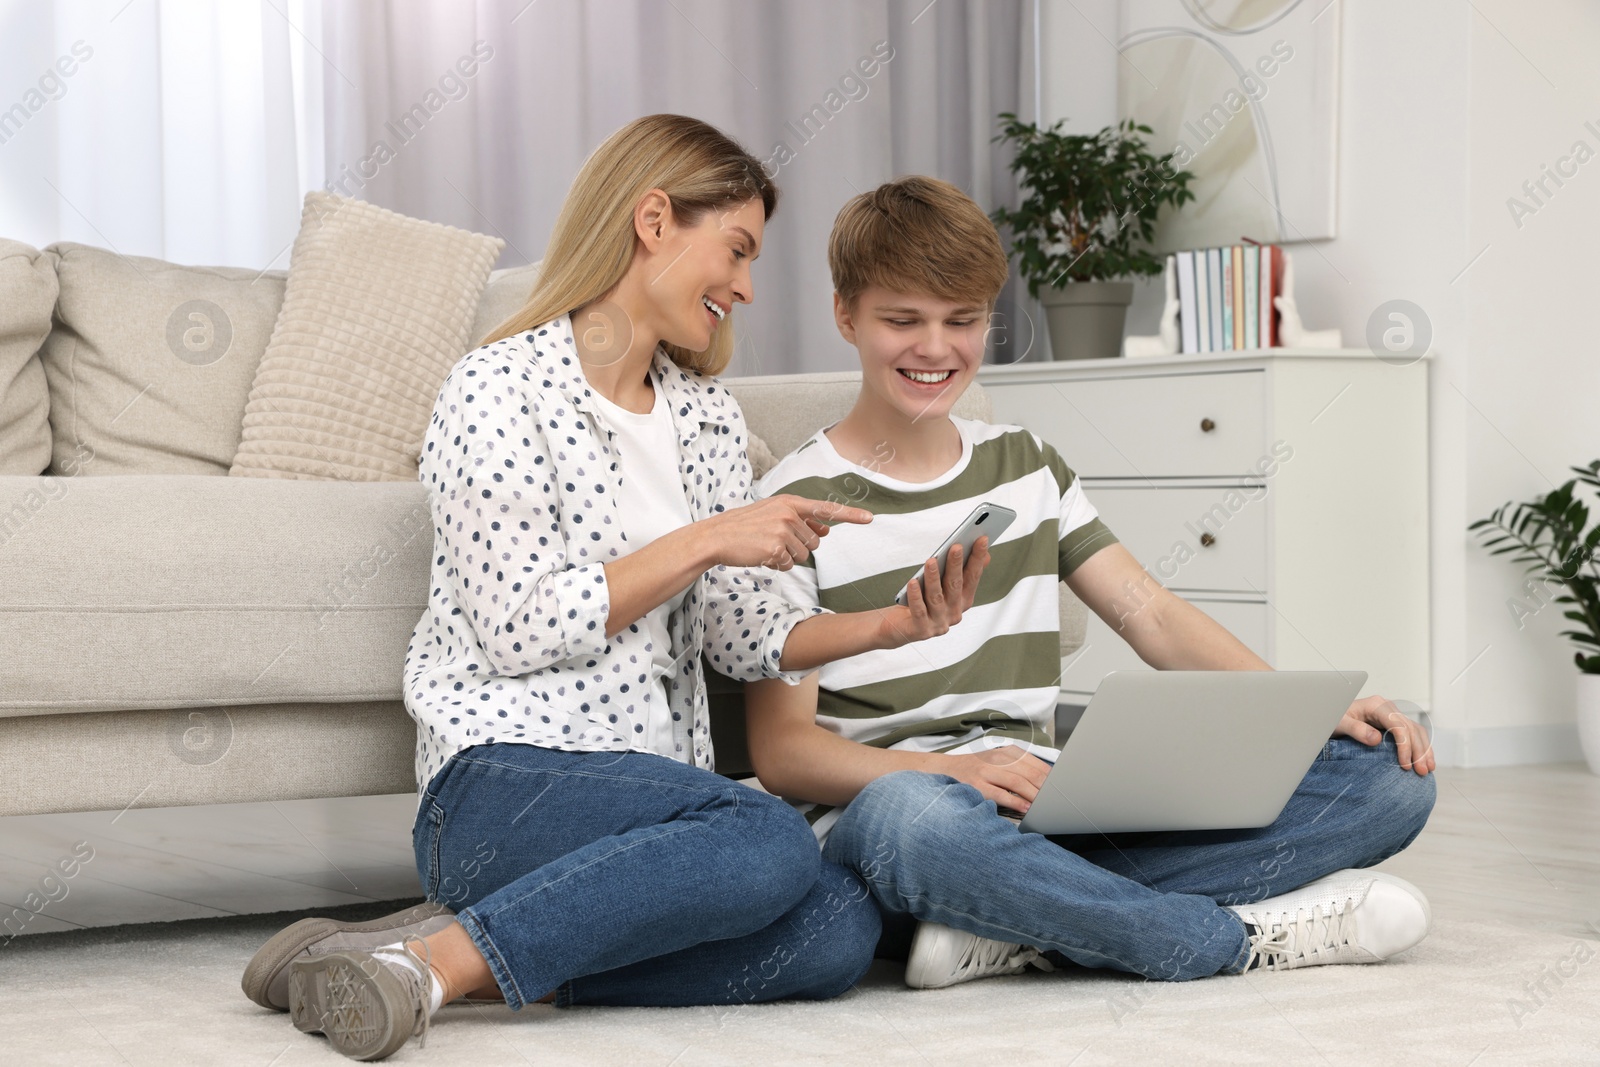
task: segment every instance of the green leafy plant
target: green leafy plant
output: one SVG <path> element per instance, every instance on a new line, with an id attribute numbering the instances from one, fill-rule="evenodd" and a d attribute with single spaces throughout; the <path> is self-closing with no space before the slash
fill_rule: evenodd
<path id="1" fill-rule="evenodd" d="M 1010 166 L 1026 196 L 1016 209 L 997 208 L 991 218 L 1012 233 L 1012 251 L 1031 294 L 1037 297 L 1041 288 L 1057 288 L 1065 283 L 1161 273 L 1165 259 L 1148 248 L 1161 207 L 1179 206 L 1196 198 L 1188 185 L 1194 175 L 1173 165 L 1173 152 L 1159 157 L 1148 150 L 1142 134 L 1153 134 L 1152 128 L 1126 120 L 1090 136 L 1061 133 L 1062 120 L 1047 128 L 1019 121 L 1014 113 L 1001 113 L 1001 132 L 992 140 L 1014 144 L 1016 153 Z"/>
<path id="2" fill-rule="evenodd" d="M 1589 509 L 1574 493 L 1578 481 L 1600 491 L 1600 459 L 1584 467 L 1569 468 L 1579 476 L 1531 502 L 1501 505 L 1491 516 L 1468 525 L 1493 555 L 1517 553 L 1513 561 L 1527 565 L 1525 573 L 1564 587 L 1565 592 L 1554 597 L 1554 602 L 1572 606 L 1563 613 L 1566 619 L 1579 624 L 1580 629 L 1562 631 L 1577 647 L 1575 662 L 1581 672 L 1600 675 L 1600 571 L 1597 567 L 1596 550 L 1600 545 L 1600 524 L 1588 530 Z"/>

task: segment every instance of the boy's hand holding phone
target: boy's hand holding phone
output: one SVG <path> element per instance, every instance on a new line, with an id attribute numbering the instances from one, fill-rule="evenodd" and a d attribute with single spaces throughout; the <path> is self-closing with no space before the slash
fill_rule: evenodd
<path id="1" fill-rule="evenodd" d="M 960 621 L 962 614 L 972 606 L 981 576 L 990 559 L 987 536 L 980 536 L 974 544 L 971 555 L 963 558 L 962 544 L 953 544 L 949 549 L 942 575 L 938 559 L 930 558 L 925 564 L 919 577 L 908 584 L 905 605 L 897 604 L 881 611 L 882 648 L 892 648 L 943 634 Z"/>

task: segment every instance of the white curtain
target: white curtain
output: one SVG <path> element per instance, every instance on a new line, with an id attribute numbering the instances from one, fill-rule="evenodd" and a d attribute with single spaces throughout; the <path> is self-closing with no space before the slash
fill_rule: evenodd
<path id="1" fill-rule="evenodd" d="M 998 111 L 1033 111 L 1032 64 L 1023 69 L 1023 31 L 1032 9 L 1018 0 L 790 0 L 758 3 L 737 0 L 480 0 L 447 5 L 375 4 L 326 6 L 329 73 L 325 81 L 329 178 L 348 172 L 347 188 L 395 210 L 502 236 L 508 243 L 501 265 L 538 260 L 571 180 L 588 153 L 613 130 L 640 115 L 665 111 L 702 117 L 777 166 L 782 197 L 755 270 L 756 302 L 739 310 L 739 348 L 730 374 L 778 373 L 854 367 L 855 355 L 833 328 L 825 244 L 834 216 L 847 198 L 901 174 L 928 173 L 954 182 L 989 209 L 1013 195 L 1012 179 L 991 141 Z M 1024 317 L 1007 302 L 996 323 L 1010 324 Z M 996 340 L 1027 335 L 1023 329 L 995 333 Z"/>
<path id="2" fill-rule="evenodd" d="M 67 240 L 191 264 L 229 264 L 263 269 L 277 261 L 297 229 L 303 191 L 321 186 L 322 102 L 316 90 L 320 66 L 300 25 L 317 34 L 322 19 L 315 0 L 217 4 L 202 0 L 78 0 L 45 4 L 31 0 L 0 0 L 0 235 L 38 245 Z"/>
<path id="3" fill-rule="evenodd" d="M 0 122 L 0 234 L 39 245 L 65 239 L 183 262 L 284 268 L 305 190 L 327 187 L 416 216 L 504 237 L 503 267 L 539 259 L 561 200 L 584 157 L 613 130 L 641 114 L 673 110 L 710 121 L 775 166 L 783 196 L 755 272 L 756 301 L 740 311 L 737 375 L 853 367 L 854 354 L 833 329 L 825 246 L 833 216 L 848 197 L 900 174 L 930 173 L 965 188 L 986 210 L 1014 199 L 1014 183 L 991 139 L 1001 110 L 1033 117 L 1032 4 L 1017 0 L 365 0 L 86 0 L 51 4 L 0 0 L 0 110 L 24 101 L 25 120 L 11 135 Z M 995 357 L 1009 362 L 1031 343 L 1033 359 L 1043 352 L 1037 311 L 1012 300 L 1011 286 L 996 312 Z M 93 54 L 37 99 L 26 94 L 78 42 Z"/>

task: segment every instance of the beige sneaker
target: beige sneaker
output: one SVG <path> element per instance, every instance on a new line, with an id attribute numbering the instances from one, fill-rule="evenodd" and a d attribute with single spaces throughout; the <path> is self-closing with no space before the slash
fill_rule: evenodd
<path id="1" fill-rule="evenodd" d="M 427 942 L 408 934 L 399 950 L 412 959 L 411 967 L 387 955 L 360 951 L 341 951 L 295 960 L 289 967 L 289 1009 L 292 1023 L 302 1032 L 324 1034 L 337 1051 L 352 1059 L 367 1061 L 383 1059 L 399 1049 L 413 1036 L 420 1035 L 425 1048 L 435 984 Z M 421 955 L 409 951 L 412 941 L 421 946 Z"/>
<path id="2" fill-rule="evenodd" d="M 340 951 L 370 950 L 402 940 L 409 935 L 426 937 L 450 925 L 456 919 L 453 910 L 441 904 L 425 902 L 388 916 L 365 922 L 341 922 L 326 918 L 307 918 L 290 925 L 266 942 L 251 959 L 242 976 L 241 984 L 244 994 L 258 1005 L 277 1011 L 289 1011 L 288 970 L 294 960 Z"/>

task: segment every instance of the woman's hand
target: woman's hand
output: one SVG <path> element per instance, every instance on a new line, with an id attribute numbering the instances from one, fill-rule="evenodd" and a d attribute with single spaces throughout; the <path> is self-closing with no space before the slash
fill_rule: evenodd
<path id="1" fill-rule="evenodd" d="M 829 531 L 828 522 L 838 521 L 864 524 L 873 520 L 870 512 L 829 501 L 819 501 L 787 494 L 779 494 L 754 503 L 729 510 L 694 524 L 697 531 L 710 540 L 711 553 L 716 563 L 732 566 L 754 567 L 759 566 L 788 571 L 796 562 L 804 562 Z"/>
<path id="2" fill-rule="evenodd" d="M 1014 744 L 959 756 L 936 755 L 937 762 L 929 762 L 928 771 L 948 775 L 974 787 L 987 799 L 994 801 L 998 807 L 1024 812 L 1029 809 L 1051 768 L 1050 764 Z"/>
<path id="3" fill-rule="evenodd" d="M 973 604 L 981 575 L 990 560 L 987 535 L 974 542 L 972 555 L 963 561 L 962 545 L 956 544 L 949 550 L 942 578 L 936 560 L 931 558 L 926 561 L 920 576 L 909 581 L 906 606 L 895 605 L 880 611 L 880 648 L 892 648 L 944 634 L 957 623 Z"/>
<path id="4" fill-rule="evenodd" d="M 1403 768 L 1424 776 L 1436 768 L 1436 760 L 1427 732 L 1422 725 L 1404 715 L 1392 702 L 1383 697 L 1374 695 L 1354 701 L 1334 731 L 1334 736 L 1345 736 L 1369 746 L 1379 745 L 1386 733 L 1392 733 L 1395 739 L 1399 764 Z"/>

